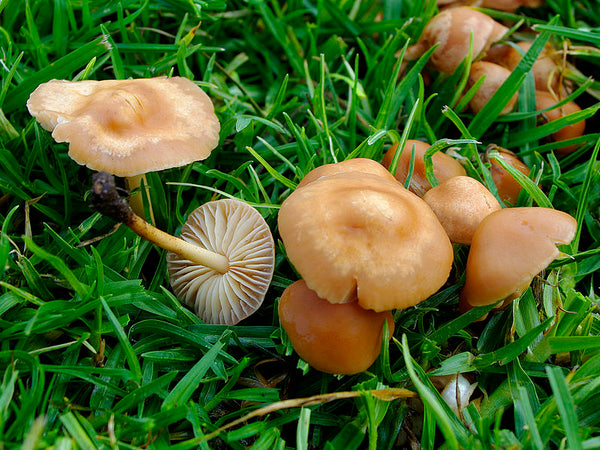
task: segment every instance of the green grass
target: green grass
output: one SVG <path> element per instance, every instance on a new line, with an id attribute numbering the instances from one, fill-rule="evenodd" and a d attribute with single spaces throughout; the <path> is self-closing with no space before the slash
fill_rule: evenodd
<path id="1" fill-rule="evenodd" d="M 477 115 L 462 113 L 456 87 L 465 83 L 464 71 L 426 83 L 421 75 L 430 54 L 410 64 L 402 77 L 396 54 L 418 35 L 437 8 L 433 2 L 381 0 L 255 0 L 121 0 L 0 0 L 0 448 L 210 448 L 391 449 L 419 442 L 423 448 L 598 448 L 600 444 L 600 325 L 597 271 L 600 267 L 598 82 L 587 78 L 599 73 L 599 0 L 549 0 L 545 7 L 516 14 L 492 13 L 495 17 L 532 26 L 542 34 L 490 105 Z M 464 158 L 469 173 L 494 189 L 488 170 L 479 155 L 490 142 L 512 149 L 534 168 L 532 180 L 515 175 L 525 189 L 518 203 L 550 206 L 572 214 L 579 226 L 575 241 L 562 250 L 570 256 L 555 261 L 511 307 L 476 323 L 490 308 L 476 309 L 461 315 L 457 307 L 467 254 L 467 247 L 457 247 L 453 273 L 443 289 L 416 307 L 395 312 L 396 332 L 371 370 L 351 377 L 319 374 L 297 358 L 279 325 L 276 304 L 284 288 L 297 278 L 276 232 L 277 208 L 311 168 L 351 157 L 380 159 L 387 145 L 420 137 L 436 143 L 431 153 L 453 145 Z M 24 103 L 34 88 L 52 78 L 100 79 L 173 75 L 193 78 L 213 99 L 221 124 L 221 143 L 208 160 L 148 176 L 157 226 L 177 234 L 188 213 L 211 198 L 240 197 L 260 210 L 275 234 L 277 255 L 274 280 L 262 308 L 235 328 L 205 324 L 170 293 L 164 252 L 90 210 L 87 200 L 92 171 L 69 160 L 66 144 L 56 144 L 28 113 Z M 576 140 L 581 149 L 564 158 L 544 138 L 574 116 L 532 130 L 537 120 L 529 102 L 533 86 L 528 75 L 534 56 L 546 42 L 571 45 L 578 71 L 568 74 L 582 88 L 573 93 L 589 123 L 586 135 Z M 462 373 L 478 384 L 475 401 L 457 417 L 442 400 L 429 376 Z M 520 111 L 497 117 L 504 104 L 515 91 L 521 92 Z M 407 388 L 422 400 L 422 410 L 405 395 L 383 395 L 390 388 Z M 312 402 L 292 401 L 322 395 Z"/>

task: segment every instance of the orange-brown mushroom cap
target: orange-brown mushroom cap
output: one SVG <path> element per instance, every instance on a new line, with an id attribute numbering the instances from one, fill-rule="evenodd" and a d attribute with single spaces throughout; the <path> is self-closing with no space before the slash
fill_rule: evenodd
<path id="1" fill-rule="evenodd" d="M 476 229 L 482 220 L 492 212 L 501 209 L 501 205 L 486 187 L 478 181 L 468 176 L 458 176 L 449 179 L 437 186 L 431 189 L 423 196 L 423 200 L 431 207 L 453 243 L 470 245 Z"/>
<path id="2" fill-rule="evenodd" d="M 510 296 L 519 295 L 528 287 L 534 276 L 544 269 L 560 254 L 556 244 L 568 244 L 574 237 L 577 226 L 575 219 L 566 213 L 548 208 L 536 207 L 502 209 L 487 216 L 478 227 L 473 238 L 466 266 L 466 281 L 461 294 L 461 300 L 473 306 L 482 306 L 494 303 Z"/>
<path id="3" fill-rule="evenodd" d="M 281 205 L 278 219 L 279 231 L 289 259 L 310 288 L 316 291 L 319 296 L 333 303 L 351 302 L 356 296 L 362 308 L 382 311 L 413 306 L 437 291 L 445 282 L 451 269 L 453 258 L 452 246 L 443 228 L 427 204 L 396 182 L 375 175 L 356 172 L 347 172 L 319 178 L 292 193 Z"/>
<path id="4" fill-rule="evenodd" d="M 368 369 L 378 357 L 381 347 L 383 324 L 387 319 L 390 337 L 394 331 L 394 322 L 390 312 L 376 312 L 361 308 L 356 301 L 344 304 L 333 304 L 321 298 L 312 290 L 308 288 L 303 280 L 299 280 L 287 287 L 281 297 L 278 308 L 280 321 L 298 355 L 314 368 L 323 372 L 337 374 L 355 374 Z"/>
<path id="5" fill-rule="evenodd" d="M 326 164 L 315 168 L 305 175 L 297 186 L 297 189 L 302 187 L 324 176 L 330 176 L 338 173 L 351 172 L 355 172 L 368 173 L 382 177 L 393 181 L 394 177 L 387 169 L 377 162 L 371 159 L 365 158 L 353 158 L 336 163 Z"/>
<path id="6" fill-rule="evenodd" d="M 274 269 L 274 244 L 270 228 L 258 211 L 242 201 L 231 199 L 223 199 L 203 204 L 191 213 L 182 228 L 180 238 L 227 257 L 229 264 L 228 272 L 222 273 L 208 267 L 194 263 L 172 252 L 167 253 L 167 265 L 171 285 L 177 297 L 195 309 L 197 315 L 207 323 L 233 325 L 255 312 L 261 305 L 271 281 Z"/>
<path id="7" fill-rule="evenodd" d="M 424 156 L 426 151 L 430 148 L 430 144 L 417 140 L 407 140 L 402 152 L 398 159 L 398 163 L 395 173 L 395 178 L 399 181 L 404 184 L 408 176 L 412 153 L 414 147 L 414 165 L 408 189 L 421 197 L 431 188 L 431 185 L 426 177 Z M 457 160 L 442 152 L 437 152 L 432 155 L 431 161 L 435 178 L 440 183 L 452 177 L 457 176 L 466 175 L 466 172 L 462 165 Z M 386 152 L 383 158 L 382 163 L 384 167 L 389 168 L 399 145 L 395 144 Z"/>
<path id="8" fill-rule="evenodd" d="M 69 155 L 78 163 L 99 171 L 106 171 L 118 176 L 132 176 L 163 169 L 184 165 L 197 160 L 205 159 L 218 144 L 220 126 L 211 101 L 204 91 L 191 81 L 183 77 L 95 81 L 91 80 L 79 81 L 54 80 L 41 84 L 31 95 L 27 103 L 29 111 L 52 136 L 58 142 L 69 142 Z"/>

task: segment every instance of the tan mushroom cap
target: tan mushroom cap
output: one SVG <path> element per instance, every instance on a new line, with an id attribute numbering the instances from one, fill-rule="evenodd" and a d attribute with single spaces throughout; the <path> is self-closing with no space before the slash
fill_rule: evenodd
<path id="1" fill-rule="evenodd" d="M 476 229 L 482 220 L 491 213 L 501 209 L 501 205 L 486 187 L 478 181 L 468 176 L 458 176 L 449 179 L 428 191 L 423 197 L 424 201 L 431 207 L 453 243 L 470 245 Z"/>
<path id="2" fill-rule="evenodd" d="M 176 296 L 195 308 L 196 314 L 207 323 L 233 325 L 255 312 L 261 305 L 270 283 L 274 269 L 274 243 L 269 227 L 257 210 L 241 201 L 232 199 L 224 199 L 206 203 L 193 211 L 182 228 L 180 238 L 227 257 L 229 261 L 229 270 L 222 274 L 210 268 L 194 264 L 172 252 L 167 253 L 167 264 L 171 285 Z"/>
<path id="3" fill-rule="evenodd" d="M 498 162 L 496 157 L 492 158 L 488 158 L 490 163 L 490 172 L 499 196 L 501 200 L 511 205 L 516 205 L 522 187 Z M 489 150 L 494 149 L 498 151 L 498 157 L 528 177 L 531 171 L 528 166 L 523 162 L 511 151 L 495 146 L 490 146 L 486 153 L 486 157 Z"/>
<path id="4" fill-rule="evenodd" d="M 321 298 L 306 286 L 305 280 L 299 280 L 287 287 L 281 297 L 278 308 L 280 321 L 298 355 L 314 368 L 323 372 L 335 374 L 356 374 L 369 368 L 377 358 L 380 352 L 384 321 L 388 320 L 389 336 L 393 336 L 394 328 L 393 317 L 389 311 L 379 313 L 361 308 L 356 301 L 344 304 L 333 304 Z"/>
<path id="5" fill-rule="evenodd" d="M 69 155 L 77 162 L 98 171 L 105 171 L 118 176 L 133 176 L 153 171 L 176 167 L 207 158 L 212 150 L 218 145 L 220 124 L 214 112 L 213 104 L 204 91 L 187 78 L 179 77 L 96 81 L 91 80 L 79 81 L 54 80 L 41 84 L 31 95 L 27 103 L 29 111 L 52 136 L 58 142 L 69 142 Z"/>
<path id="6" fill-rule="evenodd" d="M 453 258 L 452 246 L 443 228 L 427 204 L 396 182 L 375 175 L 356 172 L 346 172 L 320 178 L 292 193 L 281 205 L 278 219 L 279 231 L 289 259 L 310 288 L 332 303 L 346 303 L 357 297 L 361 308 L 382 311 L 413 306 L 437 291 L 445 282 L 451 269 Z"/>
<path id="7" fill-rule="evenodd" d="M 478 89 L 469 102 L 469 106 L 474 113 L 480 112 L 511 74 L 510 70 L 496 63 L 485 61 L 475 61 L 471 67 L 466 87 L 470 88 L 475 84 L 483 77 L 485 77 Z M 499 114 L 504 115 L 512 111 L 518 100 L 518 93 L 515 93 L 507 103 Z"/>
<path id="8" fill-rule="evenodd" d="M 296 188 L 300 188 L 320 178 L 320 177 L 333 175 L 338 173 L 351 172 L 355 172 L 368 173 L 389 179 L 390 181 L 394 181 L 394 176 L 384 167 L 376 161 L 366 158 L 355 158 L 335 163 L 327 164 L 317 167 L 304 176 Z"/>
<path id="9" fill-rule="evenodd" d="M 427 179 L 425 173 L 425 163 L 424 158 L 425 152 L 432 146 L 422 141 L 408 139 L 398 160 L 398 164 L 395 173 L 395 178 L 399 181 L 404 184 L 407 178 L 409 170 L 412 151 L 414 146 L 414 165 L 409 187 L 409 190 L 422 197 L 427 190 L 431 189 L 431 185 Z M 437 181 L 440 183 L 452 177 L 466 175 L 466 172 L 462 165 L 457 160 L 442 152 L 436 152 L 432 157 L 433 172 Z M 399 145 L 395 144 L 386 152 L 383 158 L 382 163 L 384 167 L 389 168 Z"/>
<path id="10" fill-rule="evenodd" d="M 569 243 L 574 237 L 577 226 L 576 220 L 566 213 L 548 208 L 536 207 L 524 207 L 502 209 L 487 216 L 478 227 L 473 238 L 466 266 L 466 280 L 460 300 L 474 306 L 481 306 L 491 304 L 511 296 L 520 295 L 530 284 L 534 276 L 544 269 L 560 254 L 556 245 Z"/>

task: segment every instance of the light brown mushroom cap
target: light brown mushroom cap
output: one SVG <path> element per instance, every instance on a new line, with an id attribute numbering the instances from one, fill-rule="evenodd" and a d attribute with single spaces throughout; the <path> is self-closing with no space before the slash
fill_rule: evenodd
<path id="1" fill-rule="evenodd" d="M 585 133 L 586 121 L 582 120 L 577 122 L 566 125 L 551 135 L 552 141 L 561 141 L 581 136 Z M 574 101 L 570 101 L 560 107 L 552 109 L 542 114 L 542 122 L 551 122 L 559 119 L 565 116 L 581 111 L 581 109 Z M 541 110 L 552 107 L 559 102 L 550 92 L 536 90 L 536 110 Z M 557 153 L 564 154 L 569 154 L 576 150 L 578 146 L 575 144 L 557 148 Z"/>
<path id="2" fill-rule="evenodd" d="M 431 189 L 424 195 L 423 200 L 431 207 L 453 243 L 470 245 L 474 233 L 481 221 L 492 212 L 501 209 L 501 205 L 486 187 L 478 181 L 468 176 L 458 176 L 449 179 L 437 186 Z"/>
<path id="3" fill-rule="evenodd" d="M 566 213 L 548 208 L 536 207 L 502 209 L 487 216 L 478 227 L 473 238 L 466 266 L 466 280 L 460 300 L 474 306 L 483 306 L 502 300 L 510 296 L 519 295 L 528 287 L 534 276 L 544 269 L 560 254 L 556 245 L 569 243 L 574 237 L 577 226 L 576 220 Z"/>
<path id="4" fill-rule="evenodd" d="M 421 197 L 432 187 L 427 179 L 425 173 L 425 165 L 424 156 L 430 145 L 422 141 L 408 139 L 398 160 L 398 164 L 395 173 L 395 178 L 403 184 L 404 184 L 407 178 L 409 170 L 412 150 L 414 145 L 414 165 L 409 186 L 409 190 Z M 437 181 L 440 183 L 455 176 L 465 176 L 466 172 L 462 165 L 457 160 L 442 152 L 436 152 L 432 157 L 433 172 Z M 382 163 L 384 167 L 389 168 L 399 145 L 395 144 L 386 152 L 383 158 Z"/>
<path id="5" fill-rule="evenodd" d="M 498 163 L 497 158 L 488 158 L 490 163 L 490 172 L 500 198 L 511 206 L 516 204 L 520 193 L 523 187 Z M 498 157 L 528 177 L 531 171 L 528 166 L 523 163 L 515 154 L 508 150 L 495 146 L 490 148 L 498 151 Z M 486 157 L 488 152 L 486 149 Z"/>
<path id="6" fill-rule="evenodd" d="M 474 113 L 480 112 L 511 74 L 511 71 L 496 63 L 485 61 L 477 61 L 472 64 L 467 83 L 467 87 L 470 88 L 480 79 L 485 76 L 481 84 L 469 102 L 469 106 Z M 500 113 L 500 115 L 507 114 L 513 110 L 518 98 L 518 93 L 515 93 L 507 103 Z"/>
<path id="7" fill-rule="evenodd" d="M 362 308 L 382 311 L 413 306 L 437 291 L 445 282 L 452 266 L 453 254 L 451 243 L 435 215 L 426 203 L 396 182 L 375 175 L 356 172 L 345 172 L 321 178 L 293 192 L 281 205 L 278 219 L 279 231 L 289 259 L 310 288 L 332 303 L 346 303 L 357 297 Z"/>
<path id="8" fill-rule="evenodd" d="M 79 81 L 54 80 L 41 84 L 31 95 L 27 103 L 29 111 L 52 136 L 58 142 L 69 142 L 69 155 L 77 162 L 98 171 L 105 171 L 118 176 L 133 176 L 153 171 L 176 167 L 207 158 L 218 144 L 220 126 L 211 101 L 204 91 L 186 77 L 166 77 L 146 79 L 112 80 L 95 81 L 91 80 Z"/>
<path id="9" fill-rule="evenodd" d="M 195 309 L 197 315 L 207 323 L 233 325 L 255 312 L 261 305 L 270 283 L 274 269 L 274 243 L 269 227 L 261 215 L 253 208 L 242 201 L 231 199 L 223 199 L 206 203 L 193 211 L 182 228 L 180 238 L 227 257 L 229 261 L 229 270 L 222 274 L 212 269 L 195 264 L 171 252 L 167 253 L 167 265 L 171 285 L 176 296 Z"/>
<path id="10" fill-rule="evenodd" d="M 320 177 L 333 175 L 338 173 L 351 172 L 355 172 L 368 173 L 386 178 L 392 181 L 394 180 L 394 176 L 384 167 L 376 161 L 366 158 L 355 158 L 335 163 L 327 164 L 317 167 L 304 176 L 296 188 L 300 188 L 320 178 Z"/>
<path id="11" fill-rule="evenodd" d="M 278 308 L 280 321 L 297 354 L 314 368 L 323 372 L 337 374 L 353 374 L 361 372 L 369 368 L 377 358 L 380 352 L 384 320 L 388 322 L 390 338 L 394 332 L 394 322 L 390 311 L 376 312 L 361 308 L 356 301 L 343 304 L 333 304 L 321 298 L 312 290 L 307 287 L 304 280 L 299 280 L 287 287 L 282 294 Z"/>

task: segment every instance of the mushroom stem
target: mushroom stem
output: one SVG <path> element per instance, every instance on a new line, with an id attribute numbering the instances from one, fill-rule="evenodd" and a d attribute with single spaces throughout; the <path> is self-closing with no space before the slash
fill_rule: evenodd
<path id="1" fill-rule="evenodd" d="M 118 194 L 114 181 L 114 177 L 106 172 L 98 172 L 93 177 L 91 196 L 92 207 L 100 213 L 123 223 L 140 236 L 164 249 L 175 253 L 184 258 L 222 273 L 229 271 L 229 259 L 225 256 L 205 249 L 162 231 L 147 222 L 133 211 L 127 201 Z"/>

